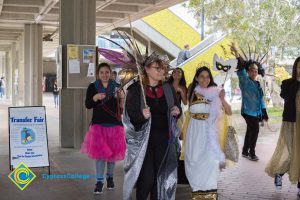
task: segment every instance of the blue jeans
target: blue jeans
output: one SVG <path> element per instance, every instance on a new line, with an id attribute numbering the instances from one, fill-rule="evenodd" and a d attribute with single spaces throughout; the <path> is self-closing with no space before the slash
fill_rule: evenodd
<path id="1" fill-rule="evenodd" d="M 107 169 L 106 178 L 111 177 L 113 177 L 113 173 L 115 165 L 115 163 L 113 162 L 109 162 L 102 160 L 96 160 L 96 172 L 97 182 L 101 181 L 102 183 L 104 180 L 104 176 L 105 166 L 107 162 Z"/>
<path id="2" fill-rule="evenodd" d="M 54 101 L 55 107 L 58 107 L 59 103 L 59 95 L 54 95 Z"/>

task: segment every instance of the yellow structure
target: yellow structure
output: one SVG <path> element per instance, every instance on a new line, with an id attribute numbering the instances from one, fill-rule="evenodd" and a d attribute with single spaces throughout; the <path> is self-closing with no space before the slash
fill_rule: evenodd
<path id="1" fill-rule="evenodd" d="M 165 37 L 175 44 L 178 48 L 183 49 L 185 44 L 189 44 L 191 48 L 192 47 L 199 43 L 201 41 L 201 37 L 197 31 L 187 24 L 168 9 L 166 9 L 146 17 L 142 19 L 146 23 Z"/>
<path id="2" fill-rule="evenodd" d="M 232 41 L 229 37 L 225 37 L 224 39 L 214 45 L 215 46 L 210 47 L 202 53 L 189 61 L 182 67 L 185 73 L 185 77 L 187 82 L 187 86 L 191 83 L 197 69 L 197 68 L 201 67 L 203 63 L 207 63 L 209 66 L 207 67 L 211 67 L 213 63 L 213 58 L 214 54 L 216 54 L 224 59 L 231 59 L 233 55 L 230 55 L 230 49 L 229 45 Z M 212 69 L 212 74 L 215 75 L 219 73 L 213 70 Z M 224 52 L 222 46 L 224 47 L 226 52 L 228 52 L 226 56 Z"/>
<path id="3" fill-rule="evenodd" d="M 166 9 L 151 15 L 143 18 L 143 21 L 169 40 L 181 49 L 183 49 L 184 44 L 189 44 L 191 48 L 199 43 L 200 43 L 201 39 L 200 35 L 197 31 L 187 24 L 168 9 Z M 230 54 L 230 47 L 228 46 L 232 41 L 228 36 L 222 40 L 202 53 L 194 58 L 193 58 L 182 67 L 185 73 L 187 84 L 191 83 L 194 76 L 197 68 L 201 66 L 203 63 L 207 63 L 212 67 L 213 57 L 216 52 L 218 56 L 224 59 L 228 59 L 232 58 Z M 229 55 L 225 55 L 221 45 L 225 48 Z M 213 76 L 219 73 L 212 70 Z"/>

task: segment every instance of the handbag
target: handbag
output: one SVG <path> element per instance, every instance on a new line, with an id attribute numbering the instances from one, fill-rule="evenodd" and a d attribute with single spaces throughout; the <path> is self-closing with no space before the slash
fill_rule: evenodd
<path id="1" fill-rule="evenodd" d="M 233 126 L 229 125 L 228 127 L 227 136 L 226 138 L 224 151 L 225 157 L 228 160 L 230 160 L 234 162 L 238 162 L 239 157 L 239 153 L 238 142 L 236 136 L 236 131 Z"/>

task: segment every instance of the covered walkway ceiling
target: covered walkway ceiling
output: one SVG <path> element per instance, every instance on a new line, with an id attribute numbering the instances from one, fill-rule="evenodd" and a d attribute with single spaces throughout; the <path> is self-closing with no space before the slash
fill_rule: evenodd
<path id="1" fill-rule="evenodd" d="M 50 38 L 54 41 L 43 41 L 43 55 L 45 57 L 54 52 L 59 43 L 59 0 L 0 0 L 0 51 L 7 51 L 10 49 L 12 42 L 18 41 L 21 35 L 24 31 L 24 24 L 37 23 L 43 24 L 44 30 L 44 38 Z M 128 24 L 129 19 L 128 15 L 134 21 L 148 15 L 169 7 L 184 1 L 185 0 L 96 0 L 96 32 L 99 34 L 114 28 Z"/>

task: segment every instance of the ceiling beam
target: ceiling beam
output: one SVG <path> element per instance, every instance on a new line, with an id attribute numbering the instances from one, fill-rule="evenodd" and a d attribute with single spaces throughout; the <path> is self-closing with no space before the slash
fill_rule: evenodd
<path id="1" fill-rule="evenodd" d="M 47 21 L 52 22 L 50 21 L 58 23 L 59 19 L 59 16 L 57 15 L 47 15 L 43 18 L 42 23 L 43 21 Z"/>
<path id="2" fill-rule="evenodd" d="M 24 14 L 8 13 L 2 13 L 0 17 L 0 19 L 8 19 L 13 20 L 17 19 L 24 20 L 32 20 L 34 19 L 34 15 L 32 14 Z"/>
<path id="3" fill-rule="evenodd" d="M 53 8 L 59 8 L 60 4 L 60 2 L 57 2 L 56 5 L 55 4 Z"/>
<path id="4" fill-rule="evenodd" d="M 8 36 L 17 37 L 21 35 L 18 33 L 6 33 L 0 32 L 0 36 L 6 36 L 4 37 Z"/>
<path id="5" fill-rule="evenodd" d="M 37 7 L 44 6 L 45 4 L 45 0 L 5 0 L 5 5 L 10 6 L 26 6 L 33 7 L 31 6 Z"/>
<path id="6" fill-rule="evenodd" d="M 3 5 L 3 0 L 0 0 L 0 16 L 2 11 Z"/>
<path id="7" fill-rule="evenodd" d="M 102 1 L 104 0 L 99 1 L 97 0 L 96 3 L 96 12 L 98 12 L 98 11 L 103 9 L 105 7 L 111 4 L 116 1 L 118 0 L 106 0 Z"/>
<path id="8" fill-rule="evenodd" d="M 138 6 L 122 5 L 109 5 L 104 8 L 101 10 L 107 11 L 121 13 L 134 13 L 139 12 L 139 8 Z"/>
<path id="9" fill-rule="evenodd" d="M 48 15 L 59 15 L 60 11 L 60 9 L 58 8 L 53 7 L 47 14 Z"/>
<path id="10" fill-rule="evenodd" d="M 8 41 L 12 40 L 10 41 L 15 41 L 19 38 L 15 37 L 8 37 L 0 36 L 0 40 L 10 40 Z"/>
<path id="11" fill-rule="evenodd" d="M 101 18 L 96 18 L 96 23 L 103 23 L 110 24 L 108 23 L 113 23 L 115 22 L 111 19 Z"/>
<path id="12" fill-rule="evenodd" d="M 2 13 L 26 13 L 24 14 L 28 13 L 33 14 L 33 13 L 37 13 L 39 12 L 39 8 L 37 7 L 25 7 L 9 6 L 3 6 L 2 11 Z"/>
<path id="13" fill-rule="evenodd" d="M 11 47 L 7 48 L 0 49 L 2 50 L 0 51 L 6 52 L 10 51 Z"/>
<path id="14" fill-rule="evenodd" d="M 14 29 L 8 28 L 0 27 L 0 33 L 21 33 L 25 30 L 21 29 Z"/>
<path id="15" fill-rule="evenodd" d="M 59 27 L 59 22 L 57 21 L 53 21 L 43 20 L 41 23 L 44 25 L 55 27 Z"/>
<path id="16" fill-rule="evenodd" d="M 115 4 L 126 5 L 147 6 L 155 5 L 156 1 L 154 0 L 117 0 L 117 1 L 113 3 Z"/>
<path id="17" fill-rule="evenodd" d="M 0 44 L 3 45 L 11 45 L 11 42 L 15 42 L 15 40 L 0 40 Z"/>
<path id="18" fill-rule="evenodd" d="M 36 15 L 35 22 L 38 23 L 43 20 L 43 19 L 47 14 L 59 1 L 60 0 L 47 0 L 47 2 L 46 6 L 42 8 L 37 16 Z"/>
<path id="19" fill-rule="evenodd" d="M 10 47 L 10 45 L 1 45 L 0 43 L 0 49 L 9 49 Z"/>
<path id="20" fill-rule="evenodd" d="M 106 18 L 113 19 L 111 18 L 117 19 L 121 19 L 126 17 L 127 16 L 123 13 L 109 12 L 102 11 L 98 11 L 100 12 L 96 13 L 96 18 Z"/>

